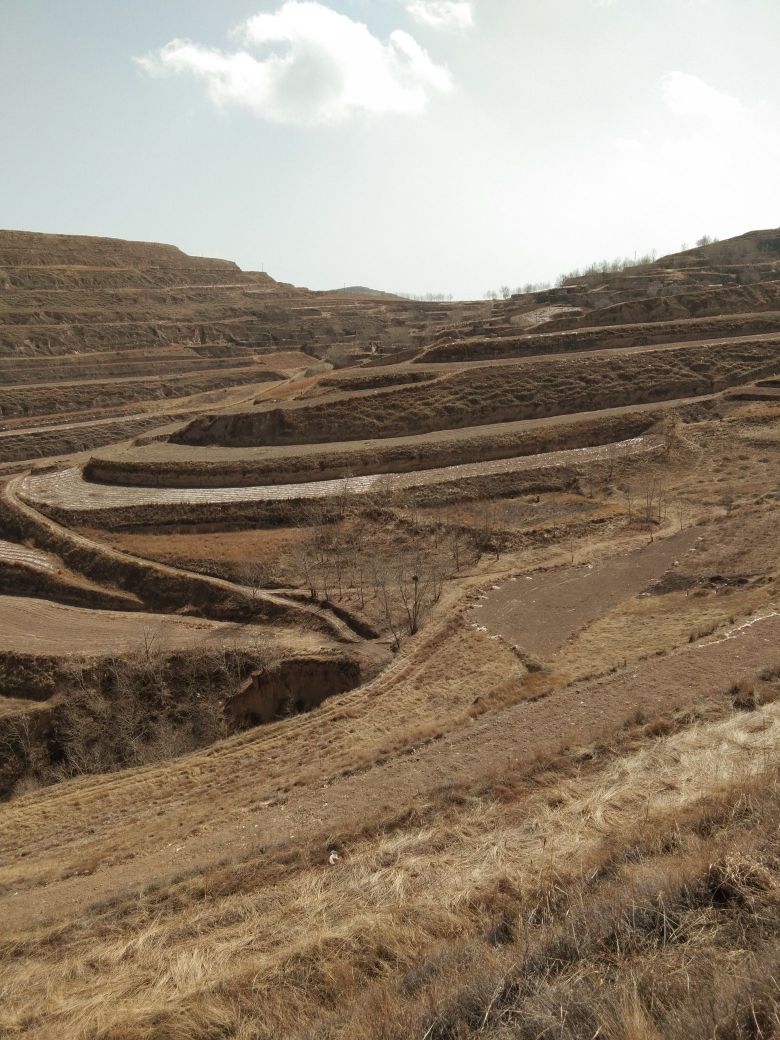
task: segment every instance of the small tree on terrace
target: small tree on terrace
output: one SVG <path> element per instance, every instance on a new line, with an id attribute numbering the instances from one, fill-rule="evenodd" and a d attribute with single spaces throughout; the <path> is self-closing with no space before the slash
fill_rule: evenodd
<path id="1" fill-rule="evenodd" d="M 478 553 L 492 552 L 497 562 L 502 552 L 506 549 L 508 541 L 507 532 L 501 528 L 498 509 L 495 503 L 487 501 L 483 503 L 483 509 L 479 523 L 474 533 L 475 545 Z"/>
<path id="2" fill-rule="evenodd" d="M 451 556 L 456 572 L 460 571 L 461 566 L 472 543 L 470 536 L 462 529 L 454 527 L 447 532 L 445 539 L 445 544 Z"/>
<path id="3" fill-rule="evenodd" d="M 244 563 L 239 570 L 239 579 L 243 585 L 249 589 L 251 599 L 255 601 L 260 598 L 263 589 L 267 583 L 269 576 L 267 567 L 262 561 L 256 560 L 251 560 Z"/>
<path id="4" fill-rule="evenodd" d="M 375 557 L 371 565 L 371 580 L 386 623 L 393 637 L 395 648 L 399 647 L 403 630 L 409 635 L 416 634 L 425 615 L 441 595 L 445 573 L 442 559 L 434 552 L 424 553 L 419 551 L 391 559 Z"/>

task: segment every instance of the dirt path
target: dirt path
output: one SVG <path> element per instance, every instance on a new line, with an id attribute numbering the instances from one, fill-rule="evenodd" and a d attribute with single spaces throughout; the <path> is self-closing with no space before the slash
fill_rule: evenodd
<path id="1" fill-rule="evenodd" d="M 324 632 L 344 642 L 361 641 L 354 629 L 341 618 L 321 607 L 203 574 L 130 555 L 74 532 L 41 513 L 16 495 L 20 478 L 12 478 L 3 491 L 11 507 L 21 514 L 39 531 L 51 536 L 55 544 L 83 550 L 110 563 L 137 568 L 141 566 L 153 576 L 163 579 L 176 577 L 192 580 L 211 588 L 217 593 L 239 596 L 258 606 L 267 606 L 270 615 L 289 620 L 297 619 L 305 626 L 308 621 Z"/>
<path id="2" fill-rule="evenodd" d="M 280 798 L 261 784 L 241 787 L 241 772 L 252 769 L 252 747 L 262 756 L 262 732 L 242 742 L 244 770 L 222 766 L 220 784 L 211 790 L 212 811 L 188 832 L 188 805 L 175 788 L 166 801 L 163 790 L 148 811 L 155 816 L 166 812 L 169 838 L 156 848 L 143 844 L 144 822 L 136 809 L 124 826 L 138 828 L 139 843 L 132 859 L 81 853 L 81 869 L 46 883 L 46 853 L 42 853 L 41 887 L 26 890 L 22 881 L 0 897 L 0 914 L 11 932 L 53 916 L 73 914 L 93 901 L 190 869 L 212 864 L 229 856 L 235 863 L 259 852 L 262 847 L 289 841 L 322 844 L 378 813 L 392 813 L 394 806 L 408 805 L 448 783 L 479 784 L 491 775 L 523 770 L 569 746 L 584 746 L 604 738 L 641 715 L 648 718 L 725 693 L 731 683 L 754 674 L 777 659 L 780 636 L 780 617 L 776 614 L 750 620 L 718 639 L 688 647 L 673 655 L 637 663 L 624 672 L 558 690 L 538 701 L 526 701 L 484 716 L 441 739 L 378 760 L 350 776 L 329 777 L 327 758 L 319 758 L 320 775 Z M 58 804 L 74 800 L 65 784 L 55 790 L 39 793 L 29 807 L 36 817 L 36 841 L 42 839 L 41 829 L 57 832 Z M 188 756 L 170 765 L 170 775 L 189 775 L 196 784 L 206 783 L 200 763 L 208 760 L 212 769 L 231 748 L 230 740 L 203 753 Z M 0 808 L 0 834 L 8 849 L 8 863 L 18 862 L 25 827 L 18 831 L 12 822 L 29 800 Z M 111 836 L 124 817 L 117 805 L 112 816 L 101 824 L 82 807 L 76 848 L 60 847 L 59 856 L 80 858 L 78 846 L 96 826 L 107 827 L 108 849 L 115 848 Z M 105 782 L 132 787 L 143 780 L 144 769 Z"/>
<path id="3" fill-rule="evenodd" d="M 137 650 L 147 645 L 173 650 L 230 646 L 250 646 L 273 639 L 277 629 L 270 634 L 267 627 L 222 622 L 160 614 L 98 610 L 64 605 L 47 600 L 0 595 L 0 650 L 60 657 L 102 655 Z M 320 646 L 322 640 L 319 636 L 315 645 Z"/>
<path id="4" fill-rule="evenodd" d="M 469 620 L 476 628 L 498 635 L 512 645 L 548 660 L 581 628 L 605 614 L 622 601 L 641 592 L 649 582 L 661 575 L 692 549 L 700 535 L 698 529 L 692 528 L 619 556 L 610 557 L 599 562 L 559 568 L 543 574 L 512 577 L 483 595 L 469 615 Z"/>
<path id="5" fill-rule="evenodd" d="M 189 488 L 150 488 L 89 483 L 77 467 L 59 472 L 26 476 L 19 485 L 19 494 L 29 503 L 76 511 L 139 506 L 175 506 L 184 503 L 201 504 L 329 498 L 350 494 L 363 494 L 387 488 L 393 491 L 469 478 L 558 467 L 573 466 L 607 458 L 608 453 L 616 451 L 621 459 L 646 453 L 657 447 L 656 439 L 646 437 L 638 437 L 613 444 L 429 469 L 405 473 L 388 473 L 341 479 L 255 487 Z"/>

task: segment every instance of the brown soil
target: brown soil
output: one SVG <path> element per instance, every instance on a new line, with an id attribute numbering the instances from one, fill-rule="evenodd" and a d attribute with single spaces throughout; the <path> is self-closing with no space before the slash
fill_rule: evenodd
<path id="1" fill-rule="evenodd" d="M 345 439 L 404 436 L 413 428 L 418 435 L 433 430 L 546 417 L 702 395 L 775 373 L 778 335 L 757 338 L 741 338 L 725 343 L 715 341 L 616 357 L 556 360 L 533 364 L 531 369 L 521 364 L 456 373 L 429 384 L 377 391 L 299 408 L 227 415 L 197 420 L 171 439 L 175 444 L 241 446 L 311 443 L 330 440 L 334 429 Z"/>
<path id="2" fill-rule="evenodd" d="M 224 1035 L 365 1040 L 504 1038 L 523 1024 L 529 1036 L 650 1038 L 767 1037 L 776 1032 L 777 865 L 780 601 L 780 404 L 776 393 L 780 232 L 760 232 L 621 272 L 591 272 L 554 289 L 493 302 L 421 304 L 388 296 L 309 292 L 163 245 L 1 232 L 0 463 L 42 456 L 37 472 L 9 478 L 0 489 L 0 763 L 6 782 L 0 813 L 0 911 L 9 939 L 0 946 L 0 1033 L 94 1040 Z M 60 732 L 84 690 L 60 681 L 78 665 L 121 669 L 159 644 L 168 656 L 163 711 L 143 711 L 128 730 L 131 697 L 103 701 Z M 184 663 L 212 646 L 217 660 L 234 646 L 257 662 L 185 725 L 181 704 L 205 704 Z M 130 757 L 95 756 L 120 731 L 133 738 Z M 106 438 L 92 459 L 60 460 Z"/>
<path id="3" fill-rule="evenodd" d="M 559 651 L 570 637 L 626 599 L 641 593 L 653 579 L 658 578 L 671 568 L 679 566 L 685 570 L 687 554 L 695 549 L 702 536 L 693 528 L 628 553 L 597 562 L 559 568 L 537 575 L 514 576 L 481 596 L 470 616 L 473 624 L 499 636 L 514 646 L 545 659 Z"/>
<path id="4" fill-rule="evenodd" d="M 379 473 L 401 473 L 454 465 L 563 451 L 624 441 L 645 433 L 665 413 L 665 404 L 610 409 L 551 418 L 436 431 L 432 433 L 364 441 L 335 441 L 325 445 L 248 448 L 193 448 L 160 440 L 93 453 L 84 471 L 88 480 L 113 485 L 137 485 L 149 487 L 232 487 L 319 481 Z M 673 407 L 695 406 L 709 407 L 711 396 L 674 402 Z"/>
<path id="5" fill-rule="evenodd" d="M 147 642 L 173 650 L 197 647 L 232 646 L 249 646 L 269 636 L 256 626 L 210 621 L 203 619 L 137 612 L 130 613 L 72 607 L 39 599 L 28 599 L 18 596 L 0 596 L 0 625 L 3 635 L 3 649 L 20 653 L 59 656 L 77 656 L 120 654 L 129 651 L 138 652 Z"/>

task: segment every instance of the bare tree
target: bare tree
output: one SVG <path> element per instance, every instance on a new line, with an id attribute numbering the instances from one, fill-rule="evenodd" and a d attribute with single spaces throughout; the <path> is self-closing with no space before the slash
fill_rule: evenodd
<path id="1" fill-rule="evenodd" d="M 630 484 L 624 484 L 618 488 L 625 497 L 627 506 L 629 523 L 633 518 L 633 490 Z"/>
<path id="2" fill-rule="evenodd" d="M 483 508 L 478 525 L 475 532 L 475 539 L 476 547 L 479 553 L 492 552 L 497 562 L 502 552 L 506 549 L 507 541 L 507 533 L 500 528 L 498 511 L 495 502 L 483 502 Z"/>
<path id="3" fill-rule="evenodd" d="M 454 527 L 448 531 L 446 538 L 446 544 L 449 550 L 456 572 L 459 572 L 464 558 L 472 542 L 471 538 L 463 529 Z"/>
<path id="4" fill-rule="evenodd" d="M 612 482 L 615 476 L 621 456 L 621 450 L 616 442 L 610 442 L 607 447 L 606 456 L 607 471 L 606 476 L 607 481 Z"/>
<path id="5" fill-rule="evenodd" d="M 397 577 L 399 595 L 406 615 L 408 630 L 410 635 L 416 634 L 419 629 L 419 624 L 425 598 L 425 585 L 422 577 L 415 568 L 415 572 L 407 575 L 400 570 Z"/>
<path id="6" fill-rule="evenodd" d="M 269 575 L 268 568 L 264 562 L 257 560 L 249 560 L 242 564 L 239 569 L 238 575 L 241 583 L 249 589 L 251 598 L 254 602 L 259 598 L 263 589 L 267 584 Z"/>
<path id="7" fill-rule="evenodd" d="M 312 540 L 308 539 L 297 546 L 292 555 L 292 563 L 298 581 L 305 586 L 312 601 L 317 599 L 319 586 L 317 570 L 316 554 Z"/>
<path id="8" fill-rule="evenodd" d="M 375 593 L 384 617 L 385 622 L 393 638 L 394 649 L 400 649 L 401 633 L 401 627 L 394 608 L 393 599 L 393 582 L 387 561 L 375 557 L 372 561 L 371 570 L 371 579 Z"/>
<path id="9" fill-rule="evenodd" d="M 341 481 L 338 494 L 335 499 L 336 513 L 341 520 L 356 506 L 356 494 L 352 482 L 353 478 L 353 474 L 347 473 Z"/>
<path id="10" fill-rule="evenodd" d="M 682 500 L 678 500 L 675 504 L 674 509 L 674 514 L 678 521 L 680 532 L 684 529 L 686 522 L 690 514 L 690 507 L 688 503 Z"/>
<path id="11" fill-rule="evenodd" d="M 680 427 L 678 419 L 671 415 L 665 416 L 660 425 L 660 430 L 664 452 L 668 454 L 679 441 L 680 437 Z"/>
<path id="12" fill-rule="evenodd" d="M 665 508 L 664 489 L 661 481 L 656 478 L 648 478 L 640 489 L 640 496 L 641 508 L 640 519 L 650 527 L 650 541 L 653 541 L 652 525 L 662 522 Z"/>
<path id="13" fill-rule="evenodd" d="M 378 508 L 386 506 L 387 502 L 395 493 L 398 489 L 399 485 L 398 474 L 385 473 L 377 476 L 370 485 L 369 495 L 364 496 L 364 500 Z"/>

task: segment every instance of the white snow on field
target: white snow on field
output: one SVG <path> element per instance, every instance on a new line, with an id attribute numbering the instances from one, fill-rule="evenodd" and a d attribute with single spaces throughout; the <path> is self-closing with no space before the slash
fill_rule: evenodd
<path id="1" fill-rule="evenodd" d="M 385 491 L 389 492 L 420 486 L 529 470 L 576 465 L 604 458 L 608 451 L 618 449 L 624 457 L 652 450 L 656 445 L 644 436 L 612 444 L 403 473 L 379 474 L 304 483 L 263 486 L 207 488 L 138 487 L 91 483 L 85 480 L 80 469 L 74 467 L 58 472 L 27 476 L 19 484 L 20 495 L 30 503 L 55 506 L 67 510 L 77 511 L 160 505 L 211 504 L 312 499 Z"/>
<path id="2" fill-rule="evenodd" d="M 0 563 L 20 564 L 53 572 L 56 568 L 56 562 L 46 553 L 36 549 L 3 540 L 0 540 Z"/>

